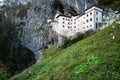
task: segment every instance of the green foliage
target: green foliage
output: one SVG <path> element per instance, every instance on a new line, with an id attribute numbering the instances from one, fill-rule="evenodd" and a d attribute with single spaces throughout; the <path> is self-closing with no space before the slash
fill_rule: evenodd
<path id="1" fill-rule="evenodd" d="M 4 63 L 3 64 L 0 60 L 0 80 L 6 80 L 10 77 L 9 76 L 7 72 L 7 68 Z"/>
<path id="2" fill-rule="evenodd" d="M 6 80 L 10 77 L 9 76 L 7 72 L 4 72 L 0 71 L 0 80 Z"/>
<path id="3" fill-rule="evenodd" d="M 86 36 L 86 34 L 78 34 L 77 37 L 76 37 L 72 39 L 67 39 L 65 40 L 63 45 L 59 47 L 63 49 L 64 49 L 79 41 L 85 38 Z"/>
<path id="4" fill-rule="evenodd" d="M 11 78 L 11 80 L 119 80 L 120 78 L 120 38 L 120 24 L 114 24 L 91 36 L 90 37 L 76 43 L 60 52 L 59 52 L 53 56 L 52 56 L 37 64 L 24 71 L 24 72 Z M 109 34 L 113 34 L 115 37 L 115 39 L 112 39 L 112 35 Z M 116 27 L 114 28 L 112 28 L 113 25 Z"/>
<path id="5" fill-rule="evenodd" d="M 112 4 L 113 0 L 99 0 L 99 4 L 102 5 L 108 5 Z"/>
<path id="6" fill-rule="evenodd" d="M 0 80 L 3 80 L 3 78 L 8 78 L 7 73 L 8 75 L 8 73 L 12 75 L 18 73 L 24 69 L 30 66 L 35 63 L 35 59 L 33 54 L 32 52 L 21 45 L 17 37 L 17 33 L 18 34 L 16 30 L 16 25 L 14 25 L 11 23 L 11 19 L 9 18 L 7 18 L 3 20 L 0 23 L 0 61 L 4 63 L 1 64 L 3 64 L 7 67 L 6 68 L 2 67 L 4 69 L 6 69 L 6 71 L 3 71 L 0 67 L 1 71 L 0 69 L 1 74 L 0 72 L 1 77 L 4 77 L 1 79 Z"/>
<path id="7" fill-rule="evenodd" d="M 116 8 L 120 7 L 120 0 L 119 0 L 117 1 L 116 1 L 113 3 L 115 7 Z"/>
<path id="8" fill-rule="evenodd" d="M 115 8 L 119 8 L 120 7 L 119 3 L 120 5 L 120 0 L 98 0 L 99 4 L 99 5 L 103 6 L 114 6 Z M 112 8 L 113 8 L 114 7 L 112 7 Z"/>
<path id="9" fill-rule="evenodd" d="M 58 52 L 58 49 L 56 48 L 52 45 L 51 44 L 50 48 L 44 50 L 44 54 L 45 58 L 47 58 L 51 56 L 52 56 Z"/>
<path id="10" fill-rule="evenodd" d="M 88 69 L 92 67 L 90 66 L 95 66 L 100 62 L 100 58 L 94 55 L 88 57 L 88 61 L 87 62 L 80 65 L 76 67 L 75 67 L 74 71 L 71 76 L 73 76 L 69 79 L 74 80 L 76 78 L 78 78 L 79 80 L 83 80 L 87 77 L 83 75 L 85 75 L 85 73 L 90 72 L 87 70 L 90 70 Z M 88 80 L 88 79 L 91 80 L 92 80 L 92 78 L 90 75 L 87 79 Z M 91 79 L 90 79 L 90 78 L 91 78 Z"/>

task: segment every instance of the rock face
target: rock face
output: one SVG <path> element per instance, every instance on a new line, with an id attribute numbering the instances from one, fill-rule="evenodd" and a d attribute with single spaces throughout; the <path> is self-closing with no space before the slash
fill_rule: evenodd
<path id="1" fill-rule="evenodd" d="M 88 1 L 84 0 L 33 0 L 31 1 L 31 5 L 30 7 L 27 11 L 27 12 L 26 16 L 22 16 L 22 18 L 20 17 L 14 17 L 14 19 L 13 20 L 17 23 L 22 25 L 18 26 L 19 30 L 20 28 L 19 35 L 21 40 L 24 46 L 25 46 L 34 52 L 36 56 L 36 59 L 40 61 L 41 60 L 43 59 L 43 55 L 41 50 L 46 47 L 51 44 L 57 45 L 58 41 L 57 43 L 57 34 L 52 30 L 51 29 L 49 25 L 47 24 L 47 20 L 49 19 L 53 19 L 55 14 L 56 14 L 57 10 L 59 10 L 62 14 L 67 15 L 75 15 L 83 13 L 85 9 L 85 7 L 86 3 L 88 8 L 89 7 L 93 5 L 97 4 L 97 0 L 86 0 Z"/>

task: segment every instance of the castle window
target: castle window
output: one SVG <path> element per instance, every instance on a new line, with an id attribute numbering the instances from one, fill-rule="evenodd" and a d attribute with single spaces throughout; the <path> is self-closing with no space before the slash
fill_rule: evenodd
<path id="1" fill-rule="evenodd" d="M 90 18 L 90 21 L 92 21 L 92 18 Z"/>
<path id="2" fill-rule="evenodd" d="M 87 27 L 88 29 L 88 26 Z"/>
<path id="3" fill-rule="evenodd" d="M 70 24 L 69 22 L 68 25 Z"/>
<path id="4" fill-rule="evenodd" d="M 76 28 L 76 26 L 73 27 Z"/>
<path id="5" fill-rule="evenodd" d="M 85 27 L 82 28 L 85 29 Z"/>
<path id="6" fill-rule="evenodd" d="M 64 28 L 64 24 L 62 27 Z"/>
<path id="7" fill-rule="evenodd" d="M 92 25 L 89 26 L 92 27 Z"/>
<path id="8" fill-rule="evenodd" d="M 88 22 L 88 21 L 89 20 L 85 21 Z"/>
<path id="9" fill-rule="evenodd" d="M 98 18 L 96 18 L 96 21 L 98 21 Z"/>
<path id="10" fill-rule="evenodd" d="M 96 12 L 96 15 L 98 15 L 98 12 Z"/>
<path id="11" fill-rule="evenodd" d="M 92 12 L 90 12 L 90 15 L 92 15 Z"/>
<path id="12" fill-rule="evenodd" d="M 64 21 L 64 18 L 63 19 Z"/>
<path id="13" fill-rule="evenodd" d="M 63 23 L 64 25 L 64 22 Z"/>

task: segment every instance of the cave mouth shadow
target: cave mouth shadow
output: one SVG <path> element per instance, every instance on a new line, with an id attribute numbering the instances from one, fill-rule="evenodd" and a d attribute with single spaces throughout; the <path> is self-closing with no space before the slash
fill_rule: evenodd
<path id="1" fill-rule="evenodd" d="M 64 4 L 59 0 L 55 0 L 51 2 L 51 5 L 52 11 L 55 15 L 57 10 L 58 11 L 60 11 L 63 15 L 65 12 L 65 10 L 67 10 L 67 14 L 72 14 L 70 15 L 74 16 L 78 15 L 78 12 L 70 5 Z"/>
<path id="2" fill-rule="evenodd" d="M 56 11 L 59 10 L 63 15 L 64 13 L 64 7 L 60 1 L 59 0 L 55 0 L 51 2 L 51 8 Z"/>

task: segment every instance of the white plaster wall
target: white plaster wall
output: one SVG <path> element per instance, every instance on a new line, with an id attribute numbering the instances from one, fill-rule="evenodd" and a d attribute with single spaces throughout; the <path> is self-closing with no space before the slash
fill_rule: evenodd
<path id="1" fill-rule="evenodd" d="M 60 17 L 56 18 L 59 14 L 56 14 L 55 19 L 57 21 L 59 22 L 53 24 L 53 29 L 58 33 L 68 37 L 70 36 L 74 36 L 77 32 L 85 33 L 84 32 L 91 29 L 96 30 L 96 23 L 98 23 L 102 22 L 102 9 L 100 9 L 96 7 L 93 7 L 91 8 L 86 11 L 85 10 L 85 14 L 81 16 L 77 15 L 79 16 L 73 16 L 70 18 L 63 16 L 58 16 Z M 99 19 L 96 19 L 97 18 Z"/>

